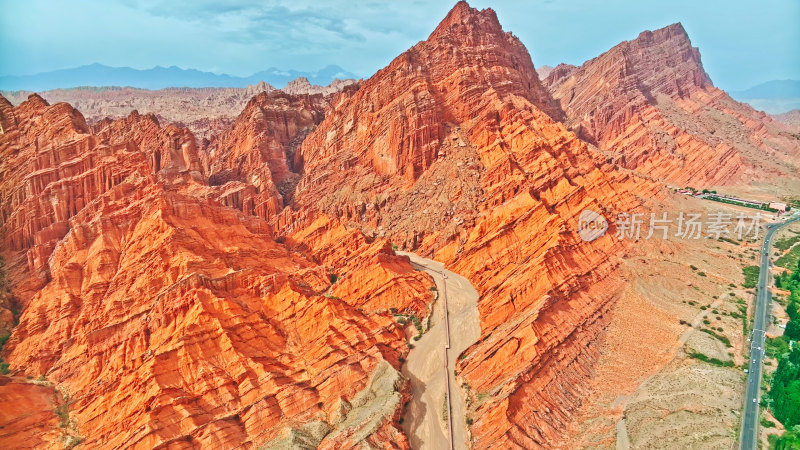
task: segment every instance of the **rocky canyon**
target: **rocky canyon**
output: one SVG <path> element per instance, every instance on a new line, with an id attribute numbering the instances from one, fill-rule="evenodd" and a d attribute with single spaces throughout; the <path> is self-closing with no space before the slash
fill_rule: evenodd
<path id="1" fill-rule="evenodd" d="M 564 64 L 539 73 L 521 40 L 502 27 L 493 9 L 476 10 L 461 0 L 429 35 L 367 79 L 316 86 L 301 78 L 280 91 L 271 87 L 146 90 L 122 88 L 101 93 L 55 92 L 0 99 L 0 331 L 4 369 L 0 379 L 0 448 L 81 448 L 410 449 L 427 440 L 409 431 L 409 404 L 417 410 L 420 380 L 410 380 L 407 359 L 439 337 L 447 308 L 446 283 L 467 279 L 479 330 L 454 360 L 450 396 L 433 411 L 445 437 L 449 419 L 459 417 L 456 448 L 491 449 L 575 448 L 590 445 L 574 437 L 586 431 L 590 402 L 614 390 L 602 384 L 609 362 L 625 353 L 613 344 L 633 290 L 652 276 L 630 268 L 631 258 L 666 258 L 664 247 L 645 248 L 616 237 L 615 217 L 679 205 L 671 187 L 716 188 L 777 180 L 797 187 L 800 137 L 790 126 L 735 100 L 714 86 L 681 23 L 645 32 L 578 67 Z M 609 218 L 608 232 L 591 241 L 580 236 L 579 222 L 585 209 Z M 435 279 L 403 252 L 440 263 L 459 280 Z M 654 352 L 669 353 L 676 339 L 656 342 Z M 646 376 L 668 364 L 658 359 Z M 455 398 L 459 414 L 446 413 Z M 451 380 L 446 364 L 441 379 Z"/>

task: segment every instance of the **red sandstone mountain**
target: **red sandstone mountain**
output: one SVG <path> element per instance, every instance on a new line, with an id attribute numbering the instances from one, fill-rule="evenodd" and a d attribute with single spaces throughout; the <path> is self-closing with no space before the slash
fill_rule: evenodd
<path id="1" fill-rule="evenodd" d="M 284 198 L 293 188 L 298 176 L 293 166 L 294 151 L 306 136 L 323 118 L 326 103 L 322 95 L 306 96 L 294 96 L 280 92 L 260 94 L 252 98 L 230 128 L 207 143 L 202 155 L 204 169 L 209 175 L 210 185 L 218 186 L 221 194 L 218 198 L 224 204 L 269 220 L 281 211 L 285 205 Z"/>
<path id="2" fill-rule="evenodd" d="M 514 35 L 503 31 L 492 10 L 477 11 L 460 1 L 432 34 L 369 79 L 332 97 L 271 92 L 254 96 L 226 130 L 198 144 L 192 131 L 147 113 L 102 120 L 90 127 L 79 112 L 63 102 L 52 106 L 36 95 L 15 108 L 0 96 L 0 215 L 4 239 L 2 250 L 13 298 L 0 297 L 0 326 L 14 330 L 2 354 L 13 376 L 0 378 L 0 409 L 22 397 L 30 414 L 10 417 L 12 433 L 0 435 L 0 446 L 53 446 L 79 435 L 88 447 L 170 447 L 409 448 L 400 420 L 410 390 L 398 371 L 408 350 L 407 336 L 390 311 L 427 316 L 432 280 L 395 255 L 390 243 L 432 257 L 468 278 L 479 292 L 481 337 L 458 361 L 457 374 L 467 399 L 473 448 L 533 448 L 558 445 L 583 397 L 621 279 L 616 268 L 626 246 L 609 234 L 589 243 L 576 236 L 577 216 L 588 207 L 611 218 L 659 192 L 656 183 L 620 168 L 613 162 L 674 182 L 684 169 L 707 182 L 726 182 L 749 172 L 731 165 L 761 151 L 780 156 L 793 151 L 762 117 L 743 110 L 710 85 L 695 52 L 675 27 L 650 34 L 594 69 L 559 66 L 547 79 L 556 101 L 539 79 L 526 49 Z M 709 137 L 684 122 L 715 108 L 741 121 L 714 143 L 720 152 L 709 152 Z M 674 136 L 685 156 L 642 150 L 663 132 Z M 594 70 L 621 78 L 604 90 Z M 68 419 L 60 429 L 52 407 L 66 408 Z M 597 109 L 605 119 L 583 123 L 577 119 Z M 24 378 L 41 376 L 53 384 L 33 387 Z M 747 146 L 734 147 L 734 131 L 745 133 Z M 567 84 L 574 83 L 576 101 L 566 101 Z M 611 142 L 624 142 L 623 150 L 610 152 Z"/>
<path id="3" fill-rule="evenodd" d="M 198 138 L 205 138 L 221 132 L 229 126 L 235 117 L 252 97 L 261 92 L 272 92 L 275 88 L 263 82 L 247 88 L 171 88 L 154 91 L 127 87 L 56 89 L 38 94 L 52 104 L 66 102 L 82 112 L 89 123 L 93 124 L 107 117 L 115 118 L 126 117 L 133 109 L 144 114 L 150 113 L 158 115 L 162 122 L 173 122 L 186 125 Z M 32 92 L 19 91 L 4 94 L 11 103 L 17 105 L 27 99 Z"/>
<path id="4" fill-rule="evenodd" d="M 574 232 L 579 212 L 588 207 L 612 215 L 640 204 L 631 193 L 634 183 L 642 194 L 654 189 L 647 181 L 624 176 L 556 120 L 562 115 L 541 86 L 529 55 L 517 38 L 501 29 L 493 10 L 477 11 L 460 1 L 427 40 L 416 45 L 362 84 L 357 92 L 337 99 L 321 124 L 306 139 L 296 154 L 303 171 L 291 208 L 298 211 L 318 210 L 357 223 L 367 235 L 385 236 L 402 247 L 436 258 L 470 279 L 480 294 L 481 337 L 458 364 L 459 379 L 466 384 L 473 448 L 533 448 L 558 442 L 559 434 L 580 401 L 584 377 L 597 353 L 592 344 L 602 329 L 618 279 L 614 276 L 616 260 L 609 255 L 623 251 L 619 242 L 607 236 L 589 244 L 580 240 Z"/>
<path id="5" fill-rule="evenodd" d="M 767 178 L 792 172 L 791 163 L 800 153 L 797 140 L 783 135 L 785 128 L 765 114 L 733 100 L 724 92 L 714 87 L 702 66 L 698 49 L 693 47 L 681 24 L 674 24 L 658 30 L 642 32 L 637 39 L 622 43 L 579 67 L 559 64 L 544 81 L 567 115 L 566 123 L 578 136 L 614 156 L 622 166 L 645 173 L 658 179 L 681 185 L 705 186 L 734 183 L 754 178 Z"/>
<path id="6" fill-rule="evenodd" d="M 79 113 L 66 104 L 51 105 L 34 95 L 15 109 L 2 100 L 2 182 L 3 252 L 21 314 L 3 353 L 14 375 L 42 376 L 54 383 L 69 412 L 70 424 L 59 432 L 50 421 L 13 423 L 21 428 L 0 438 L 6 448 L 21 445 L 25 434 L 81 435 L 88 446 L 151 448 L 181 442 L 205 446 L 258 445 L 279 437 L 289 428 L 321 420 L 329 447 L 351 440 L 353 431 L 336 429 L 348 412 L 341 407 L 375 379 L 376 367 L 389 375 L 407 349 L 403 332 L 384 305 L 425 315 L 431 281 L 395 255 L 384 241 L 368 242 L 356 230 L 347 230 L 323 216 L 301 231 L 303 239 L 286 236 L 277 244 L 272 228 L 259 217 L 245 215 L 214 200 L 216 187 L 208 186 L 191 132 L 171 125 L 162 129 L 154 117 L 136 115 L 99 125 L 93 134 Z M 389 409 L 361 439 L 405 442 L 393 421 L 395 410 Z M 330 287 L 333 272 L 342 278 L 367 279 L 369 283 L 347 284 L 345 299 L 323 295 Z M 26 387 L 4 382 L 7 396 Z M 398 405 L 405 389 L 399 380 L 394 394 Z"/>

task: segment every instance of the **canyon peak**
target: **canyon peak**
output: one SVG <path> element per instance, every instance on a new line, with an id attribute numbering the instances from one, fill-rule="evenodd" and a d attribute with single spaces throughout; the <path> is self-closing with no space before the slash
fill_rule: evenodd
<path id="1" fill-rule="evenodd" d="M 617 162 L 624 167 L 636 170 L 660 180 L 681 185 L 692 183 L 700 187 L 728 184 L 755 177 L 767 177 L 790 172 L 791 161 L 798 153 L 797 143 L 783 135 L 783 126 L 747 105 L 734 101 L 723 91 L 716 88 L 703 68 L 699 50 L 693 46 L 684 28 L 679 22 L 657 30 L 643 32 L 635 39 L 621 43 L 599 56 L 588 61 L 581 66 L 558 65 L 543 82 L 566 113 L 565 124 L 583 139 L 612 154 Z"/>

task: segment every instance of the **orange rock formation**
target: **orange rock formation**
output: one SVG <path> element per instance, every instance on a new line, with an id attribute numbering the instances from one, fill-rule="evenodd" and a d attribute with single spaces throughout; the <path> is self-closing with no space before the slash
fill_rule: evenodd
<path id="1" fill-rule="evenodd" d="M 732 99 L 724 92 L 714 87 L 702 66 L 698 49 L 693 47 L 682 25 L 678 23 L 658 30 L 642 32 L 637 39 L 622 43 L 580 67 L 561 65 L 555 68 L 544 81 L 568 116 L 566 124 L 583 139 L 614 155 L 621 165 L 678 185 L 706 186 L 732 183 L 755 177 L 765 178 L 790 171 L 788 162 L 800 154 L 797 140 L 780 134 L 782 126 L 768 116 Z"/>
<path id="2" fill-rule="evenodd" d="M 229 129 L 211 140 L 202 154 L 204 170 L 209 174 L 209 181 L 212 186 L 220 186 L 216 198 L 226 205 L 269 220 L 284 208 L 284 195 L 290 192 L 298 176 L 293 170 L 294 150 L 308 133 L 322 120 L 325 102 L 321 95 L 297 97 L 279 92 L 259 94 L 252 99 Z"/>
<path id="3" fill-rule="evenodd" d="M 470 279 L 479 291 L 482 337 L 459 364 L 460 378 L 467 384 L 473 448 L 532 448 L 557 442 L 560 430 L 580 401 L 582 381 L 590 373 L 596 339 L 616 286 L 614 254 L 622 250 L 620 243 L 608 235 L 588 244 L 576 236 L 577 215 L 587 207 L 609 215 L 638 206 L 639 202 L 631 192 L 634 184 L 642 195 L 655 190 L 651 183 L 621 174 L 556 120 L 561 115 L 542 88 L 527 52 L 516 38 L 502 30 L 492 10 L 476 11 L 461 1 L 426 41 L 418 44 L 366 81 L 355 94 L 340 97 L 319 127 L 304 142 L 297 154 L 304 171 L 291 205 L 298 210 L 316 209 L 357 222 L 368 235 L 386 236 L 406 248 L 431 255 Z"/>
<path id="4" fill-rule="evenodd" d="M 347 421 L 347 405 L 372 381 L 377 367 L 391 374 L 407 350 L 404 332 L 386 310 L 389 304 L 401 310 L 425 311 L 431 298 L 429 277 L 414 271 L 382 241 L 367 241 L 322 216 L 304 231 L 302 244 L 279 244 L 268 222 L 224 206 L 212 198 L 215 188 L 206 184 L 192 134 L 173 125 L 161 129 L 153 117 L 136 115 L 99 125 L 93 135 L 79 114 L 65 103 L 52 106 L 35 96 L 17 108 L 3 108 L 3 218 L 10 279 L 25 308 L 3 352 L 13 374 L 46 377 L 69 399 L 69 416 L 86 445 L 143 448 L 174 446 L 259 446 L 309 422 L 325 424 L 327 443 L 373 441 L 402 434 L 395 424 L 395 410 L 388 411 L 372 429 L 336 428 Z M 407 387 L 399 378 L 388 392 L 400 400 Z M 334 271 L 343 284 L 329 295 Z M 402 436 L 394 441 L 403 449 Z"/>
<path id="5" fill-rule="evenodd" d="M 0 410 L 0 444 L 1 448 L 27 449 L 40 448 L 63 448 L 58 443 L 67 443 L 63 430 L 59 430 L 60 419 L 56 413 L 62 404 L 53 388 L 45 385 L 39 385 L 5 376 L 0 376 L 0 404 L 4 406 Z"/>
<path id="6" fill-rule="evenodd" d="M 0 295 L 0 332 L 14 329 L 1 355 L 15 379 L 0 378 L 0 411 L 25 396 L 24 412 L 5 413 L 0 443 L 52 446 L 68 437 L 81 437 L 87 447 L 156 448 L 292 446 L 314 448 L 409 448 L 399 420 L 410 392 L 398 369 L 408 350 L 405 332 L 392 313 L 428 315 L 433 281 L 393 252 L 392 244 L 438 260 L 471 280 L 480 294 L 481 339 L 460 357 L 456 369 L 467 403 L 473 448 L 533 448 L 558 445 L 582 400 L 617 288 L 622 284 L 616 267 L 627 246 L 609 233 L 588 243 L 577 236 L 578 216 L 588 208 L 611 220 L 660 194 L 658 183 L 620 166 L 674 183 L 710 184 L 731 182 L 761 169 L 782 174 L 784 158 L 798 155 L 797 146 L 764 116 L 738 104 L 713 87 L 680 25 L 644 34 L 579 67 L 558 66 L 542 84 L 524 45 L 501 27 L 493 10 L 477 11 L 460 1 L 432 34 L 365 81 L 330 97 L 269 92 L 254 96 L 228 130 L 200 143 L 186 127 L 159 124 L 158 115 L 132 113 L 124 118 L 100 120 L 90 128 L 80 113 L 65 103 L 51 105 L 35 94 L 15 108 L 0 96 L 0 218 L 9 295 Z M 69 424 L 62 432 L 48 409 L 63 403 Z M 44 375 L 53 386 L 35 386 L 25 379 Z"/>

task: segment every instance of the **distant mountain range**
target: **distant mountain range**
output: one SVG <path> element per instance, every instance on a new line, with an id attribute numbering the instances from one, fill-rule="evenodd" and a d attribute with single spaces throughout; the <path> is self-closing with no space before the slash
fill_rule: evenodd
<path id="1" fill-rule="evenodd" d="M 755 108 L 766 112 L 770 114 L 781 114 L 796 109 L 800 109 L 800 80 L 773 80 L 758 85 L 742 91 L 734 91 L 729 94 L 737 100 L 748 103 Z"/>
<path id="2" fill-rule="evenodd" d="M 218 74 L 191 69 L 183 69 L 176 66 L 166 67 L 159 66 L 143 70 L 126 67 L 111 67 L 96 63 L 90 65 L 30 75 L 14 76 L 0 76 L 0 90 L 11 91 L 25 90 L 30 91 L 39 91 L 87 86 L 99 87 L 110 86 L 126 86 L 147 89 L 161 89 L 169 87 L 246 87 L 263 81 L 278 88 L 282 88 L 290 81 L 304 76 L 313 84 L 325 86 L 337 79 L 361 78 L 333 64 L 315 72 L 306 72 L 271 68 L 246 77 L 240 77 L 224 74 Z"/>

